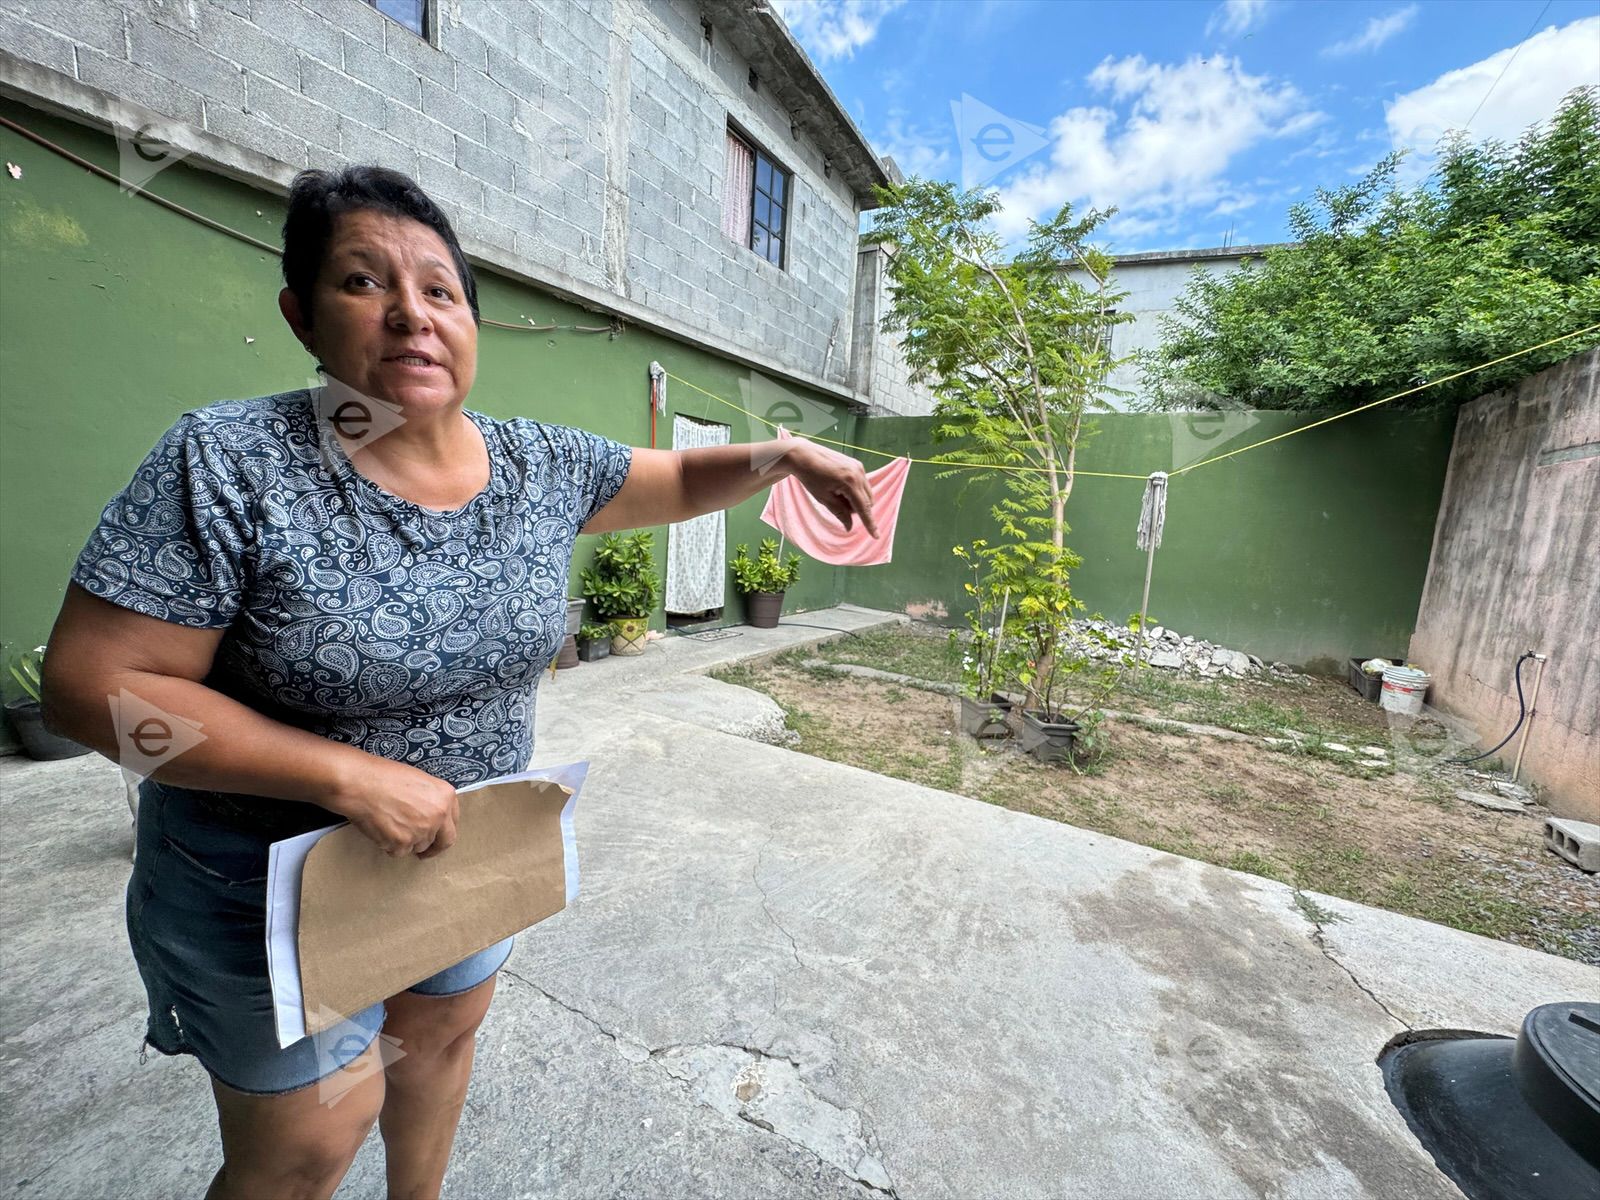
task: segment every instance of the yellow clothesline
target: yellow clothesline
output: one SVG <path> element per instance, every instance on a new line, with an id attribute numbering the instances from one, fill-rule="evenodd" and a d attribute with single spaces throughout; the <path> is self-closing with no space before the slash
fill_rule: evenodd
<path id="1" fill-rule="evenodd" d="M 1600 329 L 1599 323 L 1572 332 L 1347 410 L 1169 472 L 1169 476 L 1176 476 L 1319 427 L 1335 421 L 1444 384 L 1465 376 Z M 1031 473 L 1048 473 L 1048 467 L 967 464 L 899 455 L 817 435 L 796 435 L 844 449 L 891 459 L 907 457 L 910 462 L 943 467 L 952 470 L 992 470 Z M 731 408 L 776 431 L 779 425 L 668 370 L 667 377 L 677 383 Z M 1147 481 L 1149 475 L 1076 469 L 1075 476 Z"/>
<path id="2" fill-rule="evenodd" d="M 948 469 L 991 470 L 1031 473 L 1047 473 L 1048 468 L 1025 466 L 965 464 L 913 457 L 864 447 L 818 435 L 800 434 L 810 440 L 889 459 L 908 458 L 910 462 L 944 467 Z M 736 403 L 709 391 L 669 371 L 667 377 L 676 382 L 736 410 L 776 431 L 778 424 L 756 414 Z M 1087 471 L 1079 469 L 1073 473 L 1078 476 L 1144 480 L 1147 476 L 1121 473 Z"/>

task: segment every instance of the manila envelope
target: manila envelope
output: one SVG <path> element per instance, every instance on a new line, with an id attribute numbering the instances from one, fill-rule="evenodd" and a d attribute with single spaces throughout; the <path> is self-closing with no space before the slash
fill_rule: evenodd
<path id="1" fill-rule="evenodd" d="M 517 781 L 481 787 L 461 793 L 457 843 L 435 858 L 390 857 L 354 826 L 343 826 L 319 840 L 307 854 L 301 881 L 298 950 L 306 1033 L 315 1034 L 564 909 L 567 895 L 561 815 L 573 789 L 547 781 Z"/>

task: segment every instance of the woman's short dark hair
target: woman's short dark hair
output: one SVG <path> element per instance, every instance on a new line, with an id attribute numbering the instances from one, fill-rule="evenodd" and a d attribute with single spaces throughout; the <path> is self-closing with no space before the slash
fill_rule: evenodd
<path id="1" fill-rule="evenodd" d="M 285 284 L 297 296 L 306 326 L 312 325 L 312 300 L 315 283 L 328 250 L 337 216 L 347 212 L 368 209 L 420 222 L 437 232 L 448 248 L 476 324 L 480 318 L 475 278 L 447 217 L 413 179 L 401 172 L 379 166 L 350 166 L 334 171 L 313 169 L 299 172 L 291 184 L 282 235 L 283 243 L 282 267 Z"/>

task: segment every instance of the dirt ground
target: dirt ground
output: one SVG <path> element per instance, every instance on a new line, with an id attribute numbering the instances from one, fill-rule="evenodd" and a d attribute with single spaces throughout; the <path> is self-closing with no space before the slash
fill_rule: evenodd
<path id="1" fill-rule="evenodd" d="M 1107 720 L 1101 755 L 1080 767 L 1039 764 L 1007 743 L 981 743 L 959 732 L 957 699 L 911 686 L 863 679 L 804 663 L 810 652 L 763 664 L 725 669 L 719 677 L 766 692 L 783 705 L 801 751 L 1289 883 L 1600 965 L 1600 883 L 1542 848 L 1542 808 L 1515 814 L 1488 811 L 1454 798 L 1474 781 L 1393 735 L 1382 712 L 1340 681 L 1320 679 L 1196 681 L 1147 670 L 1134 673 L 1105 707 L 1248 732 L 1257 738 L 1232 740 L 1147 726 L 1133 720 Z M 823 657 L 949 682 L 955 668 L 935 634 L 913 632 L 851 639 L 824 647 Z M 1327 741 L 1388 747 L 1391 763 L 1373 763 L 1322 748 Z M 1258 735 L 1288 736 L 1286 729 L 1301 736 L 1276 748 L 1262 744 Z"/>

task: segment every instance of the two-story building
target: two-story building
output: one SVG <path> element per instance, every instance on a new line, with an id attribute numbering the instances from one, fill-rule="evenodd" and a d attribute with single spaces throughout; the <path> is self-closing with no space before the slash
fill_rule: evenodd
<path id="1" fill-rule="evenodd" d="M 771 423 L 846 440 L 873 403 L 873 376 L 858 360 L 874 322 L 856 322 L 860 217 L 890 173 L 778 17 L 749 0 L 4 0 L 0 10 L 0 137 L 10 169 L 0 180 L 4 248 L 4 423 L 0 637 L 29 646 L 43 640 L 74 556 L 104 503 L 179 412 L 223 398 L 277 392 L 316 381 L 276 308 L 282 197 L 297 170 L 366 162 L 403 170 L 444 206 L 481 278 L 480 370 L 469 407 L 584 426 L 638 445 L 693 445 L 771 437 Z M 670 611 L 715 616 L 727 602 L 723 547 L 765 535 L 752 502 L 691 537 L 657 529 Z M 832 603 L 840 585 L 835 569 L 812 563 L 790 598 L 792 608 Z M 652 402 L 651 362 L 694 386 L 669 381 L 662 411 Z"/>

